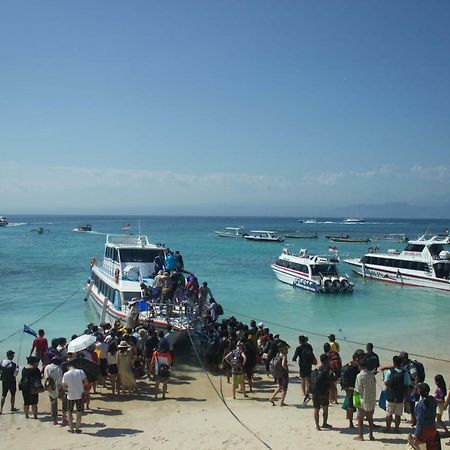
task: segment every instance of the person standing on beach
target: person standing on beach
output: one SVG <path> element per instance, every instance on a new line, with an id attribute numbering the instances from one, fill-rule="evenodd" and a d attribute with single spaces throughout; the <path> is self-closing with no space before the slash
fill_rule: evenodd
<path id="1" fill-rule="evenodd" d="M 41 381 L 41 373 L 38 367 L 39 361 L 38 357 L 30 356 L 27 359 L 27 365 L 22 369 L 20 385 L 24 402 L 24 409 L 25 417 L 29 419 L 29 410 L 31 405 L 34 420 L 37 419 L 39 393 L 35 392 L 35 388 Z"/>
<path id="2" fill-rule="evenodd" d="M 398 434 L 401 417 L 403 410 L 403 404 L 406 392 L 411 384 L 410 373 L 403 370 L 401 368 L 402 359 L 397 355 L 393 357 L 393 368 L 387 370 L 384 376 L 384 380 L 386 387 L 386 396 L 387 400 L 386 409 L 386 433 L 391 431 L 392 416 L 395 416 L 394 423 L 395 426 L 394 431 Z"/>
<path id="3" fill-rule="evenodd" d="M 365 360 L 367 364 L 367 369 L 374 372 L 376 375 L 377 371 L 377 370 L 380 365 L 379 357 L 378 356 L 373 350 L 374 347 L 372 343 L 367 343 L 366 346 L 366 351 Z"/>
<path id="4" fill-rule="evenodd" d="M 339 353 L 340 351 L 340 346 L 338 342 L 337 342 L 334 334 L 330 334 L 328 337 L 329 340 L 330 350 Z"/>
<path id="5" fill-rule="evenodd" d="M 299 369 L 299 373 L 301 380 L 302 391 L 304 397 L 303 402 L 304 406 L 310 399 L 310 380 L 312 368 L 313 363 L 315 358 L 312 346 L 308 342 L 308 337 L 301 335 L 299 338 L 299 345 L 296 349 L 292 361 L 294 362 L 298 359 Z"/>
<path id="6" fill-rule="evenodd" d="M 286 406 L 285 399 L 287 392 L 289 381 L 289 371 L 287 359 L 288 347 L 282 343 L 278 343 L 278 353 L 275 357 L 277 360 L 278 367 L 277 369 L 276 378 L 278 385 L 269 401 L 272 405 L 276 405 L 274 404 L 275 398 L 280 391 L 281 393 L 280 406 Z"/>
<path id="7" fill-rule="evenodd" d="M 83 394 L 85 389 L 89 384 L 85 373 L 83 370 L 70 366 L 67 372 L 63 375 L 62 382 L 63 389 L 67 391 L 69 432 L 74 433 L 83 433 L 80 428 L 83 405 Z M 76 421 L 75 428 L 74 430 L 73 417 L 73 412 L 76 406 Z"/>
<path id="8" fill-rule="evenodd" d="M 243 372 L 243 368 L 245 364 L 247 359 L 245 354 L 243 350 L 243 341 L 237 341 L 236 348 L 227 354 L 224 359 L 231 366 L 232 378 L 232 389 L 233 399 L 236 399 L 236 388 L 239 384 L 244 397 L 248 396 L 245 390 L 245 380 Z"/>
<path id="9" fill-rule="evenodd" d="M 62 384 L 63 372 L 61 367 L 62 361 L 61 357 L 54 355 L 49 364 L 45 367 L 43 376 L 46 384 L 49 396 L 51 408 L 51 414 L 54 426 L 58 424 L 58 398 L 62 399 L 63 395 Z"/>
<path id="10" fill-rule="evenodd" d="M 151 369 L 154 375 L 155 381 L 155 401 L 158 397 L 159 387 L 160 383 L 162 383 L 162 397 L 163 401 L 166 397 L 167 389 L 168 382 L 170 377 L 170 370 L 173 361 L 171 353 L 168 351 L 160 351 L 156 350 L 152 356 L 151 365 Z"/>
<path id="11" fill-rule="evenodd" d="M 415 400 L 418 395 L 418 386 L 420 382 L 425 380 L 419 380 L 419 376 L 416 365 L 413 361 L 410 360 L 407 352 L 403 351 L 398 355 L 401 359 L 401 369 L 409 373 L 411 381 L 410 385 L 407 387 L 407 391 L 405 394 L 404 411 L 411 414 L 411 425 L 414 426 L 416 425 L 415 407 Z"/>
<path id="12" fill-rule="evenodd" d="M 319 414 L 321 407 L 323 412 L 323 422 L 322 427 L 328 429 L 333 428 L 328 422 L 328 413 L 331 378 L 328 356 L 325 352 L 320 357 L 320 362 L 321 364 L 319 368 L 311 372 L 311 391 L 314 410 L 314 421 L 315 419 L 316 430 L 321 431 L 321 428 L 319 424 Z"/>
<path id="13" fill-rule="evenodd" d="M 358 424 L 358 436 L 353 439 L 362 441 L 364 440 L 363 433 L 363 424 L 364 418 L 367 418 L 369 423 L 369 439 L 374 441 L 373 431 L 374 425 L 373 418 L 376 402 L 376 383 L 375 376 L 372 370 L 369 370 L 367 359 L 362 359 L 359 364 L 361 371 L 356 377 L 355 390 L 359 395 L 361 404 L 358 408 L 357 416 Z"/>
<path id="14" fill-rule="evenodd" d="M 118 370 L 118 374 L 117 393 L 120 394 L 121 390 L 124 395 L 128 389 L 130 395 L 132 390 L 137 391 L 137 386 L 135 376 L 132 369 L 133 357 L 133 353 L 131 348 L 125 340 L 122 340 L 118 346 L 118 351 L 116 355 L 116 362 Z"/>
<path id="15" fill-rule="evenodd" d="M 0 366 L 0 371 L 2 383 L 2 393 L 0 409 L 0 414 L 3 414 L 3 409 L 8 391 L 11 395 L 11 412 L 15 412 L 19 410 L 15 406 L 16 384 L 16 377 L 18 369 L 17 365 L 13 361 L 15 355 L 15 351 L 9 350 L 6 354 L 7 359 L 3 360 Z"/>
<path id="16" fill-rule="evenodd" d="M 35 355 L 38 360 L 38 365 L 42 360 L 42 364 L 45 365 L 44 357 L 45 359 L 48 348 L 48 342 L 46 338 L 45 337 L 45 332 L 43 329 L 39 329 L 38 332 L 38 337 L 35 338 L 32 345 L 32 348 L 29 355 L 30 357 L 34 354 L 32 353 L 35 352 Z"/>
<path id="17" fill-rule="evenodd" d="M 330 372 L 331 372 L 332 378 L 330 389 L 330 403 L 338 404 L 337 381 L 341 378 L 342 361 L 339 353 L 330 349 L 330 343 L 325 343 L 323 347 L 325 353 L 328 355 Z"/>

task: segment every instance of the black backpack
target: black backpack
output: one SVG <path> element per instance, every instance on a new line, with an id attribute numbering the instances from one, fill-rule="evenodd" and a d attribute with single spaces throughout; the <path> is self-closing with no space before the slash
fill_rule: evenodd
<path id="1" fill-rule="evenodd" d="M 343 389 L 348 388 L 355 387 L 356 378 L 358 373 L 358 371 L 357 367 L 350 363 L 342 367 L 341 372 L 341 386 Z"/>
<path id="2" fill-rule="evenodd" d="M 311 372 L 310 381 L 310 391 L 312 395 L 320 395 L 326 393 L 326 380 L 327 372 L 328 371 L 316 368 Z"/>
<path id="3" fill-rule="evenodd" d="M 403 403 L 404 399 L 406 385 L 404 384 L 405 378 L 405 371 L 403 370 L 399 372 L 395 369 L 391 369 L 391 373 L 387 388 L 387 401 L 394 403 Z"/>

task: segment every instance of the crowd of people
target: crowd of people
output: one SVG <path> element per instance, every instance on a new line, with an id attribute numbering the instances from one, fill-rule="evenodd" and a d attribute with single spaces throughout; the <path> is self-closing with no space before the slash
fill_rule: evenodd
<path id="1" fill-rule="evenodd" d="M 299 335 L 299 345 L 295 348 L 292 361 L 297 362 L 303 400 L 298 405 L 303 408 L 312 400 L 315 426 L 318 431 L 332 428 L 328 421 L 328 410 L 330 403 L 338 404 L 338 390 L 345 394 L 341 407 L 345 410 L 348 427 L 356 430 L 355 440 L 364 441 L 363 426 L 364 420 L 368 420 L 370 440 L 374 440 L 374 429 L 379 427 L 373 421 L 376 404 L 385 409 L 385 420 L 384 433 L 395 432 L 400 432 L 400 420 L 404 413 L 410 415 L 410 425 L 414 430 L 408 439 L 413 448 L 417 443 L 425 442 L 428 450 L 439 449 L 440 435 L 437 431 L 437 426 L 441 428 L 445 437 L 449 432 L 443 418 L 443 414 L 450 402 L 450 394 L 447 390 L 443 375 L 437 375 L 434 379 L 435 388 L 434 395 L 430 395 L 431 388 L 425 381 L 425 370 L 422 363 L 410 359 L 408 353 L 404 352 L 394 356 L 390 365 L 381 367 L 379 358 L 372 343 L 367 343 L 366 349 L 357 349 L 350 360 L 344 364 L 340 355 L 341 349 L 335 335 L 330 334 L 317 359 L 307 336 Z M 272 334 L 269 328 L 253 320 L 247 325 L 232 317 L 218 322 L 206 316 L 200 337 L 204 350 L 205 364 L 212 370 L 222 370 L 232 388 L 233 400 L 239 392 L 245 397 L 255 390 L 255 370 L 259 364 L 276 385 L 269 402 L 274 405 L 279 394 L 280 398 L 279 406 L 284 406 L 290 378 L 288 354 L 290 347 L 278 334 Z M 381 371 L 383 378 L 380 384 L 381 396 L 377 396 L 376 374 Z M 353 421 L 356 413 L 356 427 Z"/>
<path id="2" fill-rule="evenodd" d="M 219 320 L 217 305 L 206 282 L 197 291 L 205 307 L 201 329 L 197 334 L 197 342 L 203 350 L 205 364 L 211 371 L 222 372 L 231 386 L 232 398 L 236 399 L 237 394 L 247 397 L 258 390 L 256 371 L 265 372 L 275 384 L 273 393 L 268 400 L 274 406 L 280 397 L 279 405 L 284 406 L 289 383 L 293 376 L 300 378 L 299 407 L 306 407 L 310 401 L 313 407 L 315 428 L 319 431 L 333 428 L 328 419 L 329 404 L 339 404 L 339 391 L 343 392 L 343 405 L 349 429 L 355 429 L 355 440 L 364 440 L 364 420 L 368 421 L 369 440 L 375 440 L 374 410 L 377 404 L 386 411 L 384 433 L 399 432 L 403 413 L 410 415 L 410 423 L 413 430 L 408 439 L 412 446 L 424 441 L 428 450 L 437 450 L 440 444 L 439 427 L 446 436 L 448 431 L 443 415 L 450 402 L 450 397 L 443 375 L 435 375 L 434 395 L 425 380 L 425 369 L 421 363 L 410 359 L 408 353 L 402 352 L 392 358 L 392 364 L 382 366 L 371 342 L 363 349 L 357 349 L 349 362 L 342 362 L 340 345 L 332 333 L 317 356 L 307 337 L 302 334 L 290 360 L 298 364 L 298 373 L 291 375 L 289 365 L 289 344 L 262 324 L 252 320 L 248 325 L 232 317 Z M 137 380 L 147 377 L 154 380 L 154 398 L 165 398 L 173 360 L 174 340 L 170 324 L 165 331 L 156 330 L 151 323 L 129 328 L 118 321 L 112 326 L 106 323 L 99 326 L 89 324 L 83 335 L 91 335 L 94 342 L 82 350 L 72 353 L 70 343 L 79 337 L 52 339 L 50 345 L 41 329 L 33 342 L 26 366 L 22 368 L 18 387 L 22 393 L 25 418 L 38 418 L 39 395 L 47 390 L 51 406 L 51 417 L 54 424 L 68 425 L 70 432 L 81 433 L 81 413 L 90 411 L 90 393 L 106 387 L 112 394 L 127 395 L 138 393 Z M 10 393 L 10 410 L 16 412 L 16 394 L 19 369 L 14 360 L 16 352 L 9 350 L 0 365 L 2 383 L 1 414 Z M 382 371 L 381 394 L 378 398 L 376 374 Z M 93 365 L 98 367 L 97 373 L 91 370 Z"/>
<path id="3" fill-rule="evenodd" d="M 154 399 L 162 393 L 162 399 L 166 399 L 167 387 L 173 362 L 173 333 L 170 325 L 164 330 L 157 331 L 150 323 L 145 327 L 126 328 L 118 321 L 112 326 L 106 323 L 99 325 L 89 324 L 81 336 L 72 335 L 70 341 L 63 337 L 52 339 L 49 345 L 44 329 L 40 329 L 34 341 L 26 364 L 20 371 L 18 365 L 14 362 L 15 354 L 14 350 L 8 350 L 5 358 L 0 365 L 0 374 L 2 382 L 2 392 L 0 414 L 2 414 L 8 393 L 10 397 L 10 412 L 17 412 L 16 399 L 17 388 L 21 391 L 23 399 L 23 409 L 26 418 L 37 419 L 39 398 L 44 392 L 48 392 L 51 408 L 51 418 L 54 425 L 68 426 L 68 431 L 72 433 L 82 433 L 81 424 L 82 413 L 90 411 L 91 392 L 96 393 L 99 388 L 106 388 L 111 394 L 128 395 L 138 392 L 137 380 L 144 378 L 154 381 Z M 89 335 L 93 344 L 72 352 L 70 343 Z"/>

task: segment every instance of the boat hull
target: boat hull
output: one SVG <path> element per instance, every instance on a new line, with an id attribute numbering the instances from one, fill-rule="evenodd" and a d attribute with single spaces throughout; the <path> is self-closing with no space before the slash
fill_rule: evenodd
<path id="1" fill-rule="evenodd" d="M 359 260 L 343 260 L 352 267 L 353 272 L 365 278 L 389 283 L 398 284 L 404 286 L 427 288 L 450 292 L 450 280 L 446 280 L 403 272 L 399 270 L 387 270 L 380 267 L 363 266 Z"/>
<path id="2" fill-rule="evenodd" d="M 282 282 L 290 285 L 296 287 L 312 292 L 316 293 L 320 292 L 320 287 L 318 283 L 306 277 L 302 277 L 300 274 L 296 273 L 290 272 L 284 268 L 282 269 L 275 265 L 272 265 L 271 267 L 277 279 Z"/>

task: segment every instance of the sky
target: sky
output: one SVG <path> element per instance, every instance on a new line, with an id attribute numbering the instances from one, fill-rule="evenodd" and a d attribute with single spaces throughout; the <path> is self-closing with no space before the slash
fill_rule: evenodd
<path id="1" fill-rule="evenodd" d="M 450 217 L 450 4 L 447 0 L 351 1 L 256 0 L 154 1 L 93 0 L 0 2 L 0 215 L 24 213 L 171 214 L 328 215 L 338 205 L 358 214 L 358 205 L 378 205 L 394 201 L 410 204 L 420 216 L 420 206 L 442 208 L 444 217 Z"/>

